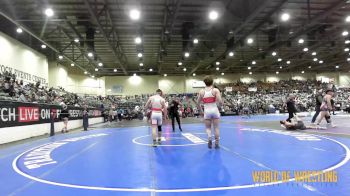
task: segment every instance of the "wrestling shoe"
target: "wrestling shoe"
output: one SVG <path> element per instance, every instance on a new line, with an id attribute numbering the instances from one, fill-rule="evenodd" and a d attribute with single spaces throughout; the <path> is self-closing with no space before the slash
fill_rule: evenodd
<path id="1" fill-rule="evenodd" d="M 157 142 L 158 141 L 154 140 L 153 141 L 152 147 L 157 147 Z"/>
<path id="2" fill-rule="evenodd" d="M 219 140 L 217 138 L 215 141 L 215 149 L 216 149 L 220 148 L 219 144 Z"/>
<path id="3" fill-rule="evenodd" d="M 212 147 L 212 140 L 208 140 L 208 148 L 211 149 Z"/>

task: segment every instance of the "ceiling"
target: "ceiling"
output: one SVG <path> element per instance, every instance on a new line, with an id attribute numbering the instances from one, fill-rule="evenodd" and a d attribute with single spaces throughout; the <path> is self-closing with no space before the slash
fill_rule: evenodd
<path id="1" fill-rule="evenodd" d="M 97 76 L 114 75 L 130 75 L 134 74 L 151 75 L 157 74 L 178 75 L 234 73 L 272 73 L 295 72 L 349 71 L 350 67 L 347 61 L 349 51 L 344 51 L 347 46 L 344 42 L 350 37 L 341 35 L 343 31 L 349 29 L 350 23 L 345 21 L 350 9 L 350 2 L 343 0 L 221 0 L 217 1 L 205 0 L 54 0 L 0 0 L 0 30 L 8 34 L 35 49 L 47 55 L 50 60 L 56 60 L 69 67 L 72 72 L 81 73 L 85 71 L 89 74 Z M 129 11 L 133 9 L 139 9 L 141 18 L 137 21 L 130 20 Z M 214 21 L 209 20 L 208 13 L 214 9 L 219 15 L 218 19 Z M 44 13 L 45 8 L 52 8 L 54 15 L 48 18 Z M 290 14 L 290 20 L 283 22 L 280 17 L 284 13 Z M 141 44 L 136 44 L 134 39 L 139 36 L 143 39 Z M 20 27 L 25 31 L 19 35 L 16 31 L 16 27 Z M 246 42 L 248 38 L 255 40 L 251 45 Z M 189 52 L 190 57 L 184 57 L 184 52 Z M 303 44 L 298 43 L 299 38 L 305 40 Z M 198 44 L 192 43 L 195 38 L 199 40 Z M 46 49 L 40 48 L 43 43 L 47 45 Z M 89 51 L 94 53 L 92 58 L 88 56 Z M 142 53 L 144 57 L 138 58 L 137 53 Z M 63 60 L 58 59 L 59 54 L 64 56 Z M 229 56 L 229 52 L 234 52 L 234 56 Z M 80 42 L 74 42 L 77 37 Z M 274 57 L 271 52 L 277 52 Z M 76 66 L 71 68 L 71 62 Z M 307 53 L 302 50 L 308 48 Z M 97 63 L 102 63 L 101 68 Z M 316 51 L 316 55 L 311 54 Z M 182 65 L 177 64 L 182 61 Z"/>

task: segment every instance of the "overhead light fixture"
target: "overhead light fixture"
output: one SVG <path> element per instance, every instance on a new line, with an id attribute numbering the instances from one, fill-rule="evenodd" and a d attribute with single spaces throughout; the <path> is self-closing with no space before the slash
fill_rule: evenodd
<path id="1" fill-rule="evenodd" d="M 138 53 L 137 55 L 140 59 L 143 55 L 142 53 Z"/>
<path id="2" fill-rule="evenodd" d="M 218 67 L 216 67 L 217 72 L 219 70 L 221 69 Z"/>
<path id="3" fill-rule="evenodd" d="M 298 41 L 299 44 L 303 44 L 304 43 L 304 39 L 300 38 Z"/>
<path id="4" fill-rule="evenodd" d="M 278 68 L 282 69 L 284 67 L 281 66 Z"/>
<path id="5" fill-rule="evenodd" d="M 167 77 L 167 74 L 162 75 L 165 77 Z"/>
<path id="6" fill-rule="evenodd" d="M 308 48 L 304 48 L 303 51 L 306 52 L 308 51 Z"/>
<path id="7" fill-rule="evenodd" d="M 71 63 L 71 66 L 74 67 L 76 65 L 73 63 Z"/>
<path id="8" fill-rule="evenodd" d="M 53 10 L 51 8 L 47 8 L 47 10 L 46 8 L 44 12 L 47 17 L 52 17 L 54 14 Z"/>
<path id="9" fill-rule="evenodd" d="M 278 70 L 277 72 L 276 70 L 276 74 L 279 74 Z"/>
<path id="10" fill-rule="evenodd" d="M 189 57 L 190 55 L 190 53 L 189 52 L 185 52 L 184 55 L 185 57 Z"/>
<path id="11" fill-rule="evenodd" d="M 137 74 L 135 73 L 133 73 L 133 76 L 137 76 Z"/>
<path id="12" fill-rule="evenodd" d="M 335 68 L 338 69 L 339 67 L 339 65 L 336 65 Z"/>
<path id="13" fill-rule="evenodd" d="M 348 31 L 343 31 L 342 34 L 343 36 L 347 36 L 349 34 Z"/>
<path id="14" fill-rule="evenodd" d="M 84 71 L 85 76 L 87 74 L 89 73 L 86 71 Z"/>
<path id="15" fill-rule="evenodd" d="M 95 76 L 93 75 L 90 77 L 95 78 Z"/>
<path id="16" fill-rule="evenodd" d="M 251 64 L 255 65 L 256 63 L 256 61 L 252 61 Z"/>
<path id="17" fill-rule="evenodd" d="M 182 62 L 178 62 L 178 65 L 181 66 L 182 64 Z"/>
<path id="18" fill-rule="evenodd" d="M 318 54 L 316 52 L 312 52 L 312 56 L 316 56 Z"/>
<path id="19" fill-rule="evenodd" d="M 132 20 L 139 20 L 140 16 L 140 11 L 136 9 L 132 9 L 131 11 L 130 9 L 129 16 Z"/>
<path id="20" fill-rule="evenodd" d="M 59 54 L 58 59 L 62 60 L 64 58 L 62 57 L 64 56 L 60 55 Z"/>
<path id="21" fill-rule="evenodd" d="M 211 11 L 210 11 L 208 16 L 210 20 L 214 21 L 215 20 L 217 19 L 219 15 L 217 11 L 213 10 Z"/>
<path id="22" fill-rule="evenodd" d="M 350 58 L 347 58 L 347 61 L 350 61 Z"/>
<path id="23" fill-rule="evenodd" d="M 313 61 L 317 61 L 319 59 L 315 58 L 314 57 Z"/>
<path id="24" fill-rule="evenodd" d="M 135 41 L 136 44 L 140 44 L 142 41 L 143 40 L 139 37 L 136 37 L 134 41 Z"/>
<path id="25" fill-rule="evenodd" d="M 345 48 L 344 51 L 347 52 L 349 51 L 349 48 Z"/>
<path id="26" fill-rule="evenodd" d="M 220 63 L 219 61 L 216 61 L 216 64 L 217 66 L 221 64 Z"/>
<path id="27" fill-rule="evenodd" d="M 187 71 L 187 69 L 185 68 L 183 68 L 183 71 Z"/>
<path id="28" fill-rule="evenodd" d="M 288 60 L 288 61 L 285 62 L 288 64 L 292 63 Z"/>
<path id="29" fill-rule="evenodd" d="M 139 63 L 139 66 L 143 66 L 144 64 L 143 63 Z"/>
<path id="30" fill-rule="evenodd" d="M 252 75 L 252 72 L 249 72 L 249 75 Z"/>
<path id="31" fill-rule="evenodd" d="M 194 44 L 198 44 L 199 41 L 196 37 L 193 41 Z"/>
<path id="32" fill-rule="evenodd" d="M 224 72 L 222 72 L 221 75 L 224 75 Z"/>
<path id="33" fill-rule="evenodd" d="M 249 67 L 247 67 L 248 70 L 252 70 L 251 69 L 250 65 Z"/>
<path id="34" fill-rule="evenodd" d="M 350 40 L 345 40 L 345 44 L 349 44 L 350 42 Z"/>
<path id="35" fill-rule="evenodd" d="M 95 68 L 95 71 L 98 71 L 98 68 Z"/>
<path id="36" fill-rule="evenodd" d="M 278 62 L 281 62 L 283 60 L 280 58 L 278 58 Z"/>
<path id="37" fill-rule="evenodd" d="M 191 74 L 194 76 L 196 76 L 196 73 Z"/>
<path id="38" fill-rule="evenodd" d="M 41 47 L 42 49 L 46 49 L 47 46 L 44 44 L 42 44 Z"/>
<path id="39" fill-rule="evenodd" d="M 286 13 L 283 13 L 281 16 L 281 20 L 284 22 L 288 21 L 290 18 L 290 14 Z"/>
<path id="40" fill-rule="evenodd" d="M 350 16 L 348 16 L 345 18 L 345 22 L 350 22 Z"/>
<path id="41" fill-rule="evenodd" d="M 24 31 L 22 29 L 18 27 L 16 30 L 17 33 L 22 33 Z"/>
<path id="42" fill-rule="evenodd" d="M 234 52 L 230 51 L 232 52 L 229 52 L 229 56 L 231 57 L 234 56 Z"/>
<path id="43" fill-rule="evenodd" d="M 74 42 L 78 43 L 80 41 L 78 40 L 80 39 L 76 38 L 75 37 Z"/>
<path id="44" fill-rule="evenodd" d="M 252 44 L 254 42 L 253 38 L 248 38 L 247 41 L 248 44 Z"/>
<path id="45" fill-rule="evenodd" d="M 117 72 L 117 69 L 112 70 L 115 72 Z"/>
<path id="46" fill-rule="evenodd" d="M 151 72 L 154 70 L 151 68 L 148 70 Z"/>
<path id="47" fill-rule="evenodd" d="M 319 64 L 322 64 L 323 62 L 323 60 L 319 60 Z"/>
<path id="48" fill-rule="evenodd" d="M 313 66 L 308 66 L 309 69 L 313 68 L 311 67 Z"/>
<path id="49" fill-rule="evenodd" d="M 92 52 L 88 52 L 88 57 L 93 57 L 93 53 Z"/>
<path id="50" fill-rule="evenodd" d="M 276 56 L 277 54 L 277 52 L 273 51 L 272 54 L 272 56 Z"/>
<path id="51" fill-rule="evenodd" d="M 104 64 L 100 62 L 99 61 L 98 66 L 102 67 L 103 65 Z"/>
<path id="52" fill-rule="evenodd" d="M 306 71 L 301 71 L 302 74 L 306 73 L 304 72 Z"/>

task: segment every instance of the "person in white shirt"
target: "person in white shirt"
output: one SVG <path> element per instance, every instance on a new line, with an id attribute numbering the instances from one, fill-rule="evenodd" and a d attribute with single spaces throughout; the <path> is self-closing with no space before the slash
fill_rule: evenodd
<path id="1" fill-rule="evenodd" d="M 167 116 L 167 108 L 165 104 L 165 100 L 162 96 L 162 92 L 160 89 L 156 89 L 156 94 L 150 97 L 146 103 L 144 108 L 146 109 L 150 108 L 151 110 L 151 121 L 152 131 L 153 147 L 155 147 L 160 144 L 161 140 L 161 129 L 163 117 L 163 112 L 165 119 L 169 118 Z M 158 126 L 158 144 L 157 141 L 157 134 L 156 132 Z"/>

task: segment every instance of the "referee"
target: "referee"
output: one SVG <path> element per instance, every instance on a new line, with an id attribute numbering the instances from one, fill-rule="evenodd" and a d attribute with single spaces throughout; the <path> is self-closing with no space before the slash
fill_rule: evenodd
<path id="1" fill-rule="evenodd" d="M 174 133 L 175 131 L 175 121 L 174 121 L 176 117 L 176 120 L 178 124 L 180 131 L 182 131 L 179 115 L 178 111 L 179 107 L 179 105 L 181 106 L 183 105 L 179 102 L 178 98 L 174 97 L 173 98 L 173 99 L 171 103 L 170 104 L 169 113 L 171 118 L 172 124 L 172 128 Z"/>

